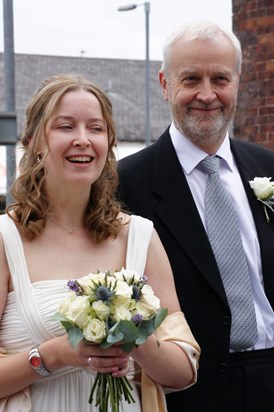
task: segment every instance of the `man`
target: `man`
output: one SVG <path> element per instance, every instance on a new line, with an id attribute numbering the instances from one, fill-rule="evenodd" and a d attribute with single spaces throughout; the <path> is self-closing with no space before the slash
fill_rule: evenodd
<path id="1" fill-rule="evenodd" d="M 121 198 L 131 211 L 153 220 L 155 226 L 167 251 L 172 266 L 181 307 L 201 348 L 200 366 L 197 384 L 187 390 L 167 395 L 169 412 L 269 412 L 274 410 L 274 311 L 274 213 L 268 209 L 269 223 L 266 218 L 263 204 L 257 200 L 249 183 L 256 177 L 274 177 L 274 152 L 246 142 L 229 139 L 228 130 L 235 111 L 241 68 L 241 46 L 235 35 L 213 24 L 202 23 L 183 26 L 165 45 L 163 62 L 159 76 L 164 98 L 169 104 L 172 119 L 172 123 L 159 139 L 149 147 L 120 161 L 119 166 L 120 183 L 119 192 Z M 237 213 L 238 230 L 244 257 L 239 259 L 246 267 L 253 317 L 253 339 L 241 349 L 234 349 L 232 330 L 238 320 L 245 322 L 235 310 L 225 283 L 217 254 L 211 243 L 208 213 L 205 199 L 209 175 L 202 167 L 203 158 L 218 158 L 222 185 L 228 190 Z M 235 283 L 234 288 L 243 307 L 243 311 L 247 309 L 243 299 L 244 294 Z M 227 256 L 231 241 L 223 248 L 222 255 Z M 226 240 L 226 233 L 220 234 L 216 242 Z M 242 268 L 236 275 L 235 282 L 242 273 Z M 231 267 L 236 262 L 232 258 Z M 230 262 L 226 268 L 230 272 Z M 243 335 L 247 334 L 243 326 Z M 216 211 L 219 205 L 216 200 Z"/>

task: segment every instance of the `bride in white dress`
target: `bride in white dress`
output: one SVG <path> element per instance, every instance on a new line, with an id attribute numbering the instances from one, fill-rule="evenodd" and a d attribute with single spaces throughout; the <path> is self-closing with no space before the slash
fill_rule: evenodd
<path id="1" fill-rule="evenodd" d="M 130 216 L 122 212 L 114 197 L 117 181 L 113 148 L 115 143 L 115 128 L 112 117 L 111 103 L 102 91 L 82 77 L 75 75 L 59 75 L 46 80 L 34 95 L 27 109 L 25 127 L 22 137 L 23 155 L 20 165 L 20 174 L 13 187 L 14 204 L 8 208 L 8 213 L 0 217 L 0 350 L 4 353 L 0 360 L 0 410 L 13 411 L 53 412 L 98 411 L 98 407 L 88 402 L 91 385 L 97 372 L 112 373 L 114 377 L 128 376 L 132 381 L 135 403 L 121 402 L 120 411 L 135 412 L 154 412 L 166 410 L 164 390 L 183 390 L 196 382 L 200 348 L 192 335 L 179 306 L 171 270 L 165 251 L 150 221 L 137 216 Z M 91 272 L 119 270 L 123 267 L 148 275 L 148 283 L 160 299 L 162 307 L 167 307 L 169 314 L 155 335 L 151 335 L 145 343 L 128 354 L 122 351 L 118 346 L 104 349 L 97 345 L 88 346 L 81 343 L 74 349 L 70 345 L 65 331 L 58 322 L 52 319 L 60 304 L 67 295 L 67 280 L 81 277 Z M 35 356 L 30 359 L 30 350 Z"/>

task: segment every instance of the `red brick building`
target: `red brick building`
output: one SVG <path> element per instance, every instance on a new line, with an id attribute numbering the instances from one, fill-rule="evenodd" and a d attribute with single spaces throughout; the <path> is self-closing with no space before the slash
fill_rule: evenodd
<path id="1" fill-rule="evenodd" d="M 235 117 L 233 131 L 235 138 L 255 142 L 267 147 L 274 149 L 274 0 L 232 0 L 233 25 L 233 29 L 242 43 L 243 57 L 242 74 L 238 100 L 238 109 Z"/>

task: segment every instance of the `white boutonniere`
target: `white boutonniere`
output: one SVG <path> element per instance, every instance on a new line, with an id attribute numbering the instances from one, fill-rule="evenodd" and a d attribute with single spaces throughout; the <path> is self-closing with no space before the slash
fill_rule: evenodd
<path id="1" fill-rule="evenodd" d="M 264 210 L 267 222 L 269 223 L 270 219 L 268 214 L 267 212 L 267 208 L 269 208 L 273 213 L 274 211 L 273 207 L 274 203 L 274 182 L 271 182 L 271 178 L 265 177 L 255 177 L 253 181 L 249 181 L 249 183 L 257 199 L 258 200 L 263 203 L 264 206 Z"/>

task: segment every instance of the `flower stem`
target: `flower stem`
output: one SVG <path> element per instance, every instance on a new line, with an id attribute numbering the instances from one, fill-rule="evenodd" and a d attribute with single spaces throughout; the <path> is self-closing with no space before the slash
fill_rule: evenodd
<path id="1" fill-rule="evenodd" d="M 266 218 L 267 223 L 271 222 L 270 221 L 270 219 L 267 211 L 266 206 L 264 206 L 264 210 Z"/>
<path id="2" fill-rule="evenodd" d="M 119 378 L 114 378 L 111 374 L 97 373 L 97 374 L 92 386 L 89 398 L 89 403 L 91 404 L 95 397 L 95 406 L 99 406 L 99 412 L 108 412 L 110 407 L 112 412 L 120 412 L 120 403 L 124 397 L 125 401 L 128 403 L 135 403 L 135 400 L 131 392 L 133 388 L 132 387 L 129 380 L 126 376 Z"/>

